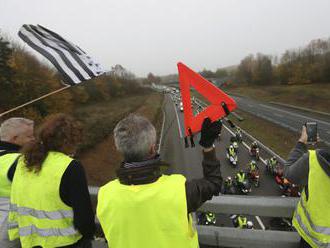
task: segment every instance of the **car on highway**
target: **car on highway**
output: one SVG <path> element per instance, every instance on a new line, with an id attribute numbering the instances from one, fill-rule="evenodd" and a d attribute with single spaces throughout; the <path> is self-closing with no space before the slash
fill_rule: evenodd
<path id="1" fill-rule="evenodd" d="M 182 113 L 183 111 L 183 103 L 181 101 L 179 105 L 179 109 Z"/>

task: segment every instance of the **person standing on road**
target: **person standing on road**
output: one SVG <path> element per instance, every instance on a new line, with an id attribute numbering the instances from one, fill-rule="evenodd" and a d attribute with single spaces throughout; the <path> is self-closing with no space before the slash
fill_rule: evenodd
<path id="1" fill-rule="evenodd" d="M 23 147 L 23 155 L 18 161 L 14 179 L 12 185 L 8 223 L 8 231 L 10 240 L 19 239 L 23 248 L 40 247 L 44 248 L 51 247 L 90 248 L 95 228 L 93 212 L 85 175 L 82 165 L 70 156 L 75 153 L 82 136 L 82 130 L 80 124 L 70 116 L 63 114 L 56 114 L 48 117 L 36 133 L 36 139 Z"/>
<path id="2" fill-rule="evenodd" d="M 296 229 L 301 237 L 301 247 L 330 247 L 330 162 L 330 151 L 322 149 L 312 150 L 307 150 L 307 136 L 306 127 L 303 126 L 301 136 L 294 149 L 290 153 L 284 169 L 284 176 L 292 183 L 302 185 L 304 188 L 293 218 L 293 225 Z"/>
<path id="3" fill-rule="evenodd" d="M 20 247 L 19 241 L 9 241 L 7 227 L 7 220 L 9 209 L 9 203 L 10 199 L 11 187 L 18 160 L 21 154 L 20 153 L 21 146 L 29 142 L 34 139 L 34 122 L 28 119 L 15 117 L 7 120 L 2 123 L 0 127 L 0 247 L 11 248 Z"/>
<path id="4" fill-rule="evenodd" d="M 220 169 L 220 163 L 216 158 L 215 151 L 213 143 L 218 136 L 221 126 L 221 121 L 212 122 L 208 118 L 204 120 L 201 131 L 201 138 L 199 143 L 203 148 L 203 162 L 202 162 L 204 178 L 187 181 L 183 175 L 163 175 L 160 169 L 161 163 L 160 158 L 156 151 L 156 131 L 153 125 L 143 117 L 131 114 L 117 124 L 114 130 L 114 136 L 116 148 L 124 156 L 124 161 L 117 172 L 118 179 L 112 181 L 101 187 L 98 196 L 97 215 L 110 247 L 115 248 L 126 248 L 153 247 L 164 248 L 199 247 L 197 233 L 192 223 L 191 213 L 196 211 L 204 202 L 219 194 L 221 188 L 222 180 Z"/>

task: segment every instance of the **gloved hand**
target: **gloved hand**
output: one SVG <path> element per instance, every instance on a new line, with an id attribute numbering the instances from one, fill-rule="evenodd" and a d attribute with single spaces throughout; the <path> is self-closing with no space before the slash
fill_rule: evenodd
<path id="1" fill-rule="evenodd" d="M 221 131 L 222 126 L 222 122 L 220 120 L 212 122 L 210 118 L 205 118 L 202 124 L 201 133 L 201 137 L 199 143 L 202 147 L 206 148 L 210 148 L 213 144 L 216 138 L 217 138 Z"/>

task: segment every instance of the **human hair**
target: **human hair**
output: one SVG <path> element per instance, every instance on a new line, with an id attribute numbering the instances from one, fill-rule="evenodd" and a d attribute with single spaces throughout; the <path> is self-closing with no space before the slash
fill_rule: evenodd
<path id="1" fill-rule="evenodd" d="M 14 136 L 18 136 L 25 130 L 21 127 L 26 126 L 33 126 L 35 122 L 29 119 L 18 117 L 14 117 L 9 119 L 8 119 L 3 122 L 0 127 L 0 140 L 5 141 L 10 141 Z"/>
<path id="2" fill-rule="evenodd" d="M 82 134 L 82 128 L 80 123 L 69 115 L 60 113 L 48 116 L 36 132 L 36 139 L 33 141 L 25 145 L 22 149 L 26 166 L 30 170 L 36 172 L 41 171 L 42 164 L 46 157 L 49 151 L 54 151 L 61 152 L 67 154 L 73 149 L 75 149 L 81 140 Z"/>
<path id="3" fill-rule="evenodd" d="M 156 132 L 155 128 L 149 120 L 141 116 L 133 114 L 131 114 L 119 122 L 116 126 L 114 130 L 114 135 L 115 145 L 118 151 L 120 151 L 124 157 L 125 161 L 130 162 L 134 162 L 141 161 L 147 159 L 150 155 L 150 150 L 152 145 L 156 144 Z"/>

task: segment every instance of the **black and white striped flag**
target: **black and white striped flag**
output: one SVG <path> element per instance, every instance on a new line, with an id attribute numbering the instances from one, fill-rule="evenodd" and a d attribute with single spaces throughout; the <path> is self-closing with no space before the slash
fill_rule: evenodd
<path id="1" fill-rule="evenodd" d="M 64 83 L 71 86 L 98 76 L 104 73 L 99 63 L 97 63 L 81 49 L 76 45 L 67 40 L 66 40 L 56 33 L 40 25 L 35 26 L 24 24 L 17 35 L 31 47 L 44 56 L 53 64 L 63 77 Z"/>

